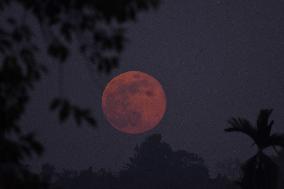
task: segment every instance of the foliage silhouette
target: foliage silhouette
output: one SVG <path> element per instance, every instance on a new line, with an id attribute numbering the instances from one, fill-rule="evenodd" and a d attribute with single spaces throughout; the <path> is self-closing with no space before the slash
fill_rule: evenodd
<path id="1" fill-rule="evenodd" d="M 76 45 L 79 52 L 90 62 L 96 65 L 99 72 L 109 72 L 118 66 L 119 54 L 124 48 L 126 41 L 125 30 L 126 28 L 125 23 L 129 21 L 135 21 L 140 12 L 153 8 L 157 8 L 159 4 L 160 0 L 76 0 L 68 1 L 64 0 L 60 1 L 52 0 L 43 1 L 39 0 L 5 0 L 0 2 L 0 7 L 1 15 L 3 19 L 0 28 L 0 51 L 3 64 L 1 68 L 2 73 L 7 81 L 0 84 L 5 86 L 9 86 L 14 83 L 13 87 L 20 88 L 27 99 L 28 92 L 47 70 L 39 58 L 39 55 L 45 52 L 60 63 L 65 63 L 70 55 L 72 43 Z M 77 106 L 75 110 L 67 107 L 75 107 L 74 105 L 68 106 L 65 99 L 55 98 L 52 104 L 59 104 L 53 108 L 61 109 L 59 113 L 60 118 L 63 122 L 68 116 L 67 110 L 74 111 L 78 120 L 84 119 L 91 125 L 95 125 L 94 120 L 90 121 L 90 116 L 84 114 L 85 110 L 80 110 Z M 39 32 L 35 29 L 38 25 L 45 43 L 43 48 L 36 36 Z M 16 9 L 19 13 L 10 15 L 10 12 Z M 76 114 L 76 110 L 82 113 Z"/>
<path id="2" fill-rule="evenodd" d="M 45 188 L 46 186 L 37 175 L 31 173 L 28 168 L 23 165 L 24 161 L 34 155 L 41 155 L 43 151 L 43 147 L 35 138 L 34 133 L 25 133 L 21 128 L 19 123 L 22 116 L 30 99 L 30 93 L 34 88 L 36 84 L 48 70 L 42 61 L 41 54 L 47 54 L 60 64 L 68 62 L 68 58 L 71 53 L 71 46 L 76 45 L 79 52 L 97 67 L 97 71 L 109 73 L 114 68 L 118 67 L 119 54 L 124 48 L 126 40 L 125 31 L 126 27 L 125 23 L 129 21 L 134 21 L 140 12 L 153 8 L 157 8 L 160 0 L 48 0 L 44 1 L 40 0 L 0 0 L 0 6 L 1 22 L 0 29 L 0 116 L 0 188 L 6 189 L 19 188 Z M 92 126 L 96 126 L 95 120 L 91 114 L 91 111 L 73 104 L 68 100 L 60 98 L 54 98 L 50 105 L 50 109 L 58 111 L 60 121 L 64 122 L 70 115 L 74 115 L 74 119 L 79 126 L 83 120 Z M 45 43 L 41 43 L 37 36 L 41 34 Z"/>
<path id="3" fill-rule="evenodd" d="M 226 132 L 240 132 L 245 134 L 249 136 L 254 142 L 258 149 L 258 153 L 245 162 L 242 167 L 243 175 L 239 183 L 243 189 L 276 189 L 278 180 L 278 168 L 276 164 L 272 161 L 270 157 L 263 153 L 264 148 L 272 147 L 276 150 L 276 146 L 284 147 L 284 134 L 271 134 L 272 124 L 273 126 L 274 121 L 269 121 L 269 118 L 273 110 L 268 109 L 260 110 L 257 120 L 256 127 L 253 127 L 249 121 L 245 119 L 241 118 L 233 118 L 228 121 L 231 127 L 225 129 Z"/>
<path id="4" fill-rule="evenodd" d="M 239 187 L 232 182 L 229 177 L 219 174 L 218 173 L 217 177 L 210 180 L 208 189 L 239 189 Z"/>
<path id="5" fill-rule="evenodd" d="M 169 144 L 162 142 L 162 138 L 160 134 L 155 134 L 150 136 L 140 145 L 136 147 L 134 156 L 129 159 L 130 162 L 126 164 L 125 168 L 120 173 L 120 179 L 123 184 L 122 188 L 134 188 L 141 189 L 139 188 L 157 189 L 161 188 L 165 189 L 169 188 L 176 189 L 188 187 L 199 189 L 207 188 L 209 177 L 207 168 L 205 167 L 203 159 L 196 154 L 187 152 L 182 150 L 176 151 L 172 150 Z"/>
<path id="6" fill-rule="evenodd" d="M 240 166 L 241 164 L 239 159 L 235 158 L 235 159 L 230 158 L 228 159 L 224 159 L 224 160 L 217 163 L 216 166 L 217 171 L 219 175 L 220 176 L 224 177 L 224 176 L 231 180 L 236 180 L 240 175 Z"/>
<path id="7" fill-rule="evenodd" d="M 70 171 L 65 170 L 63 173 L 59 173 L 59 178 L 52 184 L 51 188 L 54 189 L 58 188 L 63 189 L 77 189 L 81 188 L 86 189 L 93 189 L 97 188 L 104 189 L 114 189 L 118 188 L 117 179 L 112 173 L 103 169 L 96 171 L 93 170 L 92 167 L 87 168 L 89 169 L 83 170 L 78 173 L 76 171 L 68 170 Z"/>
<path id="8" fill-rule="evenodd" d="M 95 171 L 91 167 L 87 169 L 78 172 L 73 170 L 64 170 L 61 172 L 57 173 L 51 165 L 43 165 L 41 177 L 55 178 L 51 185 L 51 189 L 77 189 L 81 188 L 88 189 L 93 189 L 97 188 L 102 189 L 126 189 L 130 188 L 145 189 L 182 189 L 192 188 L 195 189 L 236 189 L 236 186 L 228 179 L 224 176 L 218 176 L 217 178 L 211 179 L 208 174 L 208 169 L 204 164 L 203 159 L 194 153 L 189 153 L 183 150 L 173 151 L 170 145 L 162 141 L 161 135 L 155 134 L 146 138 L 144 142 L 136 147 L 134 155 L 130 157 L 129 161 L 118 174 L 114 174 L 109 171 L 102 169 Z"/>

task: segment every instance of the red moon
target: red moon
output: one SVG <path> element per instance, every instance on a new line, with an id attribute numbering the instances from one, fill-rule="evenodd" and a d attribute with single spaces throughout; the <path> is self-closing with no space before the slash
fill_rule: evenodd
<path id="1" fill-rule="evenodd" d="M 133 134 L 138 134 L 143 133 L 152 129 L 158 125 L 164 114 L 166 109 L 166 96 L 162 87 L 158 80 L 151 76 L 145 73 L 138 71 L 128 71 L 117 76 L 110 81 L 105 88 L 102 97 L 102 109 L 106 118 L 111 125 L 116 129 L 124 133 Z"/>

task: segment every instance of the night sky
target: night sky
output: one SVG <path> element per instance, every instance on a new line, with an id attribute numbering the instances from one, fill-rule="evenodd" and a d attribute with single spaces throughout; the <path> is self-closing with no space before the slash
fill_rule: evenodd
<path id="1" fill-rule="evenodd" d="M 84 169 L 89 167 L 110 169 L 116 171 L 122 168 L 132 154 L 136 144 L 140 144 L 146 137 L 154 133 L 161 133 L 164 141 L 168 143 L 175 149 L 182 149 L 202 155 L 213 174 L 215 163 L 228 158 L 238 158 L 244 161 L 255 152 L 255 147 L 251 146 L 252 142 L 246 136 L 224 133 L 224 128 L 228 126 L 227 120 L 233 116 L 246 117 L 254 123 L 258 112 L 262 108 L 274 108 L 272 117 L 275 121 L 274 132 L 284 132 L 284 13 L 284 0 L 260 0 L 256 1 L 242 0 L 229 1 L 225 0 L 182 0 L 170 1 L 163 1 L 159 10 L 140 15 L 138 22 L 134 24 L 129 24 L 128 35 L 129 42 L 121 56 L 120 67 L 109 75 L 99 74 L 92 65 L 79 55 L 75 54 L 69 59 L 69 63 L 63 67 L 58 66 L 50 60 L 46 61 L 50 68 L 50 74 L 41 81 L 32 95 L 32 100 L 22 123 L 30 130 L 34 130 L 45 146 L 45 152 L 42 158 L 33 160 L 32 164 L 36 167 L 45 162 L 53 164 L 60 169 L 65 168 Z M 104 117 L 101 110 L 101 96 L 106 83 L 116 75 L 130 70 L 138 70 L 150 74 L 159 80 L 164 87 L 167 98 L 167 110 L 162 121 L 157 128 L 141 135 L 129 135 L 121 133 L 111 127 Z M 48 110 L 48 104 L 53 96 L 65 96 L 73 102 L 92 109 L 98 122 L 98 127 L 94 129 L 84 125 L 78 128 L 71 118 L 66 124 L 60 125 L 57 116 Z"/>

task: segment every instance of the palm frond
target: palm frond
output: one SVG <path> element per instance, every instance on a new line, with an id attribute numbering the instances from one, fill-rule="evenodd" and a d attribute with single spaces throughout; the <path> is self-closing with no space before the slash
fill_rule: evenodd
<path id="1" fill-rule="evenodd" d="M 270 132 L 273 122 L 272 120 L 269 124 L 269 118 L 273 110 L 271 109 L 264 109 L 262 110 L 261 110 L 258 116 L 257 121 L 257 130 L 258 128 L 259 132 L 263 132 L 263 134 L 268 134 L 268 135 L 270 134 L 269 130 Z"/>
<path id="2" fill-rule="evenodd" d="M 269 124 L 267 128 L 268 134 L 270 135 L 272 128 L 272 127 L 274 123 L 273 119 Z"/>
<path id="3" fill-rule="evenodd" d="M 256 140 L 257 130 L 251 124 L 247 119 L 239 118 L 232 118 L 227 122 L 232 126 L 225 129 L 226 132 L 240 132 L 245 134 L 252 138 L 255 142 Z"/>
<path id="4" fill-rule="evenodd" d="M 282 147 L 283 149 L 284 147 L 284 134 L 272 134 L 269 138 L 269 139 L 265 147 L 278 146 Z"/>

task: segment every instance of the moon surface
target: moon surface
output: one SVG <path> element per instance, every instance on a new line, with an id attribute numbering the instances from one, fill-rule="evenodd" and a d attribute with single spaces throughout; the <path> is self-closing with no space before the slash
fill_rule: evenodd
<path id="1" fill-rule="evenodd" d="M 166 110 L 166 96 L 164 91 L 159 81 L 153 77 L 145 73 L 138 71 L 128 71 L 117 76 L 112 79 L 107 85 L 104 90 L 102 97 L 102 109 L 106 118 L 111 125 L 116 129 L 124 133 L 133 134 L 138 134 L 143 133 L 152 129 L 157 126 L 160 121 L 163 117 Z"/>

